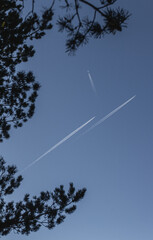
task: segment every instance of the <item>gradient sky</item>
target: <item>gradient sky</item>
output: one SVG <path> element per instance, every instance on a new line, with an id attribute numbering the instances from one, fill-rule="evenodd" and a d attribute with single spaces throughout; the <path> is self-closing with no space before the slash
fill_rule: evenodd
<path id="1" fill-rule="evenodd" d="M 110 35 L 100 40 L 91 40 L 87 46 L 79 49 L 75 56 L 71 57 L 66 54 L 64 44 L 65 39 L 64 34 L 57 33 L 56 29 L 51 30 L 43 40 L 34 43 L 38 52 L 28 63 L 23 65 L 22 69 L 33 70 L 37 79 L 42 85 L 36 105 L 36 112 L 33 118 L 20 129 L 12 130 L 10 139 L 1 143 L 1 154 L 8 164 L 16 164 L 20 171 L 51 147 L 95 115 L 94 123 L 133 96 L 137 96 L 123 108 L 97 127 L 85 135 L 81 134 L 93 124 L 82 130 L 23 173 L 24 180 L 20 188 L 8 199 L 21 200 L 26 192 L 35 195 L 44 190 L 51 190 L 63 183 L 67 189 L 70 181 L 78 188 L 87 187 L 87 193 L 85 197 L 78 205 L 77 211 L 66 219 L 64 223 L 52 230 L 43 228 L 39 231 L 28 236 L 12 234 L 2 239 L 7 240 L 47 240 L 51 239 L 62 240 L 153 240 L 153 234 L 153 100 L 153 16 L 152 12 L 153 6 L 153 1 L 149 0 L 143 1 L 124 0 L 126 1 L 117 1 L 117 5 L 128 9 L 132 14 L 128 24 L 128 28 L 114 36 Z M 87 70 L 89 70 L 95 85 L 96 93 L 92 89 Z M 45 0 L 44 5 L 49 1 Z"/>

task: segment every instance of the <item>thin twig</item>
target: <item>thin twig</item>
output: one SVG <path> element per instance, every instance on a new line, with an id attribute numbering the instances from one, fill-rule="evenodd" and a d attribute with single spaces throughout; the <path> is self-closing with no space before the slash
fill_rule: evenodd
<path id="1" fill-rule="evenodd" d="M 81 2 L 89 6 L 95 10 L 95 11 L 100 12 L 98 13 L 104 17 L 106 17 L 106 16 L 103 12 L 99 10 L 99 8 L 89 2 L 85 0 L 78 0 Z"/>

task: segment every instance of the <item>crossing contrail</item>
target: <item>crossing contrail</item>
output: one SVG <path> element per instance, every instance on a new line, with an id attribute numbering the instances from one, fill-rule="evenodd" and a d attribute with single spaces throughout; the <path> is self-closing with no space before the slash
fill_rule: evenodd
<path id="1" fill-rule="evenodd" d="M 47 151 L 31 163 L 25 168 L 21 171 L 21 173 L 25 171 L 29 168 L 35 164 L 48 154 L 54 150 L 59 146 L 62 144 L 74 135 L 88 124 L 94 119 L 96 118 L 94 117 L 92 117 L 92 118 L 82 125 L 75 130 L 60 141 L 56 144 L 53 146 Z M 86 131 L 81 135 L 83 135 L 87 133 L 106 120 L 122 108 L 126 105 L 136 97 L 136 95 L 135 95 L 125 102 L 118 107 L 116 108 L 104 117 L 101 119 Z"/>
<path id="2" fill-rule="evenodd" d="M 90 70 L 87 71 L 89 79 L 90 80 L 91 86 L 95 94 L 96 94 L 96 90 L 93 80 L 89 71 Z"/>
<path id="3" fill-rule="evenodd" d="M 56 144 L 53 146 L 47 151 L 31 163 L 24 169 L 20 172 L 23 172 L 29 168 L 33 165 L 35 164 L 48 154 L 54 150 L 59 146 L 69 139 L 70 138 L 84 127 L 92 121 L 95 117 L 92 117 L 92 118 L 82 125 L 75 130 L 60 141 Z"/>
<path id="4" fill-rule="evenodd" d="M 101 119 L 96 123 L 92 126 L 86 131 L 81 135 L 83 135 L 87 133 L 93 129 L 97 126 L 102 123 L 118 111 L 126 105 L 136 97 L 136 95 L 132 97 L 128 100 L 118 107 L 116 108 L 104 117 Z"/>

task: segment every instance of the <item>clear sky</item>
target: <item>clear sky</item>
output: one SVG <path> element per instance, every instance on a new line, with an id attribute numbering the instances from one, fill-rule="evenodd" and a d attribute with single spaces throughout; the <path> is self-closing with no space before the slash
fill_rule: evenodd
<path id="1" fill-rule="evenodd" d="M 123 0 L 125 1 L 117 1 L 117 5 L 128 9 L 132 14 L 128 24 L 128 28 L 114 36 L 110 35 L 100 40 L 91 40 L 89 44 L 78 51 L 75 56 L 68 56 L 65 52 L 64 45 L 65 37 L 54 29 L 48 33 L 44 39 L 35 43 L 37 53 L 28 63 L 21 66 L 26 70 L 34 70 L 37 80 L 41 83 L 41 87 L 36 105 L 36 112 L 33 118 L 26 123 L 22 128 L 17 130 L 13 129 L 11 133 L 11 138 L 1 143 L 1 154 L 9 164 L 16 164 L 19 170 L 21 170 L 74 130 L 94 116 L 97 116 L 91 123 L 66 142 L 61 145 L 23 173 L 24 180 L 21 186 L 10 199 L 20 200 L 27 191 L 34 196 L 43 190 L 51 190 L 63 183 L 67 189 L 69 182 L 73 182 L 77 188 L 86 187 L 88 192 L 85 197 L 78 205 L 77 211 L 68 217 L 63 224 L 50 231 L 44 228 L 39 231 L 28 236 L 24 236 L 13 234 L 2 238 L 8 240 L 40 240 L 44 239 L 69 240 L 149 240 L 153 240 L 153 103 L 153 30 L 152 26 L 153 20 L 153 2 L 149 0 L 143 1 Z M 86 129 L 136 94 L 134 99 L 104 122 L 83 136 L 82 134 Z M 88 69 L 92 77 L 96 91 L 93 91 L 88 74 Z"/>

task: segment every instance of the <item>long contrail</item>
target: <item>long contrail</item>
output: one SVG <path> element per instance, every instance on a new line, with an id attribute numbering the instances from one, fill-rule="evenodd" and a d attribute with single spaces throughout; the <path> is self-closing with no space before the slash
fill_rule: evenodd
<path id="1" fill-rule="evenodd" d="M 89 71 L 90 70 L 87 71 L 89 79 L 90 80 L 91 86 L 95 94 L 96 94 L 96 90 L 93 80 Z"/>
<path id="2" fill-rule="evenodd" d="M 136 97 L 136 95 L 132 97 L 121 105 L 120 106 L 116 108 L 104 117 L 101 119 L 96 123 L 92 126 L 86 131 L 81 135 L 83 135 L 87 133 L 100 124 L 106 120 L 122 108 L 126 105 Z"/>
<path id="3" fill-rule="evenodd" d="M 35 160 L 24 169 L 20 172 L 23 172 L 29 168 L 33 165 L 35 164 L 45 156 L 51 152 L 51 151 L 55 150 L 55 149 L 66 141 L 79 131 L 92 121 L 95 117 L 92 117 L 92 118 L 82 125 L 75 130 L 60 141 L 49 149 L 48 151 L 43 154 Z"/>

